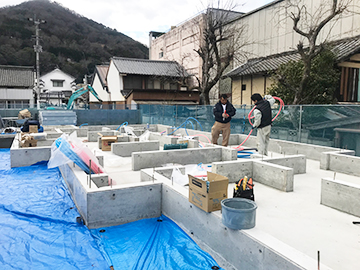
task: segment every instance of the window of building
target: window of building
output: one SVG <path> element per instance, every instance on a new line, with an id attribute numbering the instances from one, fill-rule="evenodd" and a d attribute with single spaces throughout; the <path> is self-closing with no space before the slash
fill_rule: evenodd
<path id="1" fill-rule="evenodd" d="M 53 86 L 54 87 L 63 87 L 63 82 L 65 81 L 61 80 L 52 80 Z"/>
<path id="2" fill-rule="evenodd" d="M 160 51 L 159 56 L 159 58 L 162 58 L 163 56 L 163 51 Z"/>
<path id="3" fill-rule="evenodd" d="M 123 77 L 124 86 L 124 90 L 142 89 L 142 77 L 137 75 L 128 75 Z"/>
<path id="4" fill-rule="evenodd" d="M 154 80 L 150 79 L 147 79 L 147 82 L 146 89 L 154 89 Z"/>
<path id="5" fill-rule="evenodd" d="M 177 90 L 178 88 L 176 83 L 170 83 L 170 89 L 173 90 Z"/>
<path id="6" fill-rule="evenodd" d="M 170 83 L 168 82 L 164 82 L 164 88 L 165 90 L 169 90 L 170 88 Z"/>
<path id="7" fill-rule="evenodd" d="M 2 100 L 1 102 L 0 100 L 0 109 L 5 109 L 6 107 L 6 101 Z"/>
<path id="8" fill-rule="evenodd" d="M 154 89 L 161 89 L 161 84 L 160 80 L 154 80 Z"/>
<path id="9" fill-rule="evenodd" d="M 17 109 L 28 108 L 30 107 L 30 103 L 29 100 L 8 100 L 7 103 L 7 108 L 10 109 Z M 6 102 L 4 101 L 0 101 L 0 108 L 6 108 Z"/>

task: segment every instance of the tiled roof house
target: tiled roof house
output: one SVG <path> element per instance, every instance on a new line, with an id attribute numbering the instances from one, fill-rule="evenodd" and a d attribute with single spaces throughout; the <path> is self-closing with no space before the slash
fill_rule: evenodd
<path id="1" fill-rule="evenodd" d="M 34 104 L 34 96 L 33 91 L 35 79 L 34 67 L 10 66 L 0 65 L 0 108 L 20 108 L 32 107 Z"/>

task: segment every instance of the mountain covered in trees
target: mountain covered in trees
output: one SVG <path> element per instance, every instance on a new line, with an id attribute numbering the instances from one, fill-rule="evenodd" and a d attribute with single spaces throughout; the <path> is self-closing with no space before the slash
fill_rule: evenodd
<path id="1" fill-rule="evenodd" d="M 35 38 L 35 28 L 34 21 L 29 21 L 29 17 L 38 20 L 45 20 L 46 22 L 39 25 L 41 30 L 39 33 L 42 50 L 40 54 L 40 69 L 41 75 L 46 73 L 57 67 L 69 74 L 77 78 L 77 82 L 82 82 L 83 75 L 93 73 L 95 65 L 102 64 L 110 61 L 110 57 L 115 56 L 148 59 L 148 48 L 142 44 L 121 33 L 109 28 L 90 19 L 84 17 L 64 7 L 58 3 L 45 0 L 33 0 L 14 6 L 8 6 L 0 9 L 0 65 L 36 66 L 36 59 L 34 50 Z"/>

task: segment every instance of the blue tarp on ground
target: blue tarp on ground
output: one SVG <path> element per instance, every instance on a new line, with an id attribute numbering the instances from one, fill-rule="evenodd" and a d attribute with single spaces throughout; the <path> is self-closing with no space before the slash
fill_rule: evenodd
<path id="1" fill-rule="evenodd" d="M 46 269 L 108 269 L 111 264 L 115 270 L 141 269 L 145 270 L 178 269 L 184 270 L 207 269 L 220 269 L 212 257 L 207 253 L 201 250 L 191 238 L 167 217 L 163 216 L 156 218 L 142 220 L 118 226 L 96 229 L 90 231 L 84 226 L 76 223 L 76 218 L 79 214 L 69 194 L 58 169 L 47 169 L 46 163 L 42 163 L 28 167 L 10 168 L 10 149 L 0 149 L 0 270 L 15 269 L 37 270 Z"/>
<path id="2" fill-rule="evenodd" d="M 13 269 L 109 269 L 109 265 L 103 256 L 89 230 L 84 226 L 76 223 L 76 218 L 79 214 L 71 198 L 68 193 L 58 169 L 47 169 L 46 163 L 20 168 L 10 168 L 10 149 L 0 149 L 0 270 Z"/>
<path id="3" fill-rule="evenodd" d="M 92 234 L 98 239 L 99 245 L 108 255 L 109 264 L 113 265 L 115 269 L 126 269 L 130 270 L 141 269 L 149 269 L 166 270 L 171 269 L 192 270 L 221 269 L 213 258 L 207 253 L 200 249 L 198 245 L 179 227 L 175 223 L 165 216 L 158 218 L 145 219 L 122 225 L 91 230 Z"/>

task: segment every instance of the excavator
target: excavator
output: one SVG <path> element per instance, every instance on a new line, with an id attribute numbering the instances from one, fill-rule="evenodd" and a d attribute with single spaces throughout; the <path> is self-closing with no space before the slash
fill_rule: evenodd
<path id="1" fill-rule="evenodd" d="M 79 89 L 74 92 L 70 97 L 67 105 L 67 109 L 69 110 L 73 109 L 74 105 L 74 102 L 76 99 L 84 94 L 89 91 L 90 93 L 94 95 L 94 97 L 98 99 L 101 103 L 102 101 L 99 97 L 95 90 L 89 85 L 86 85 L 86 86 Z"/>

